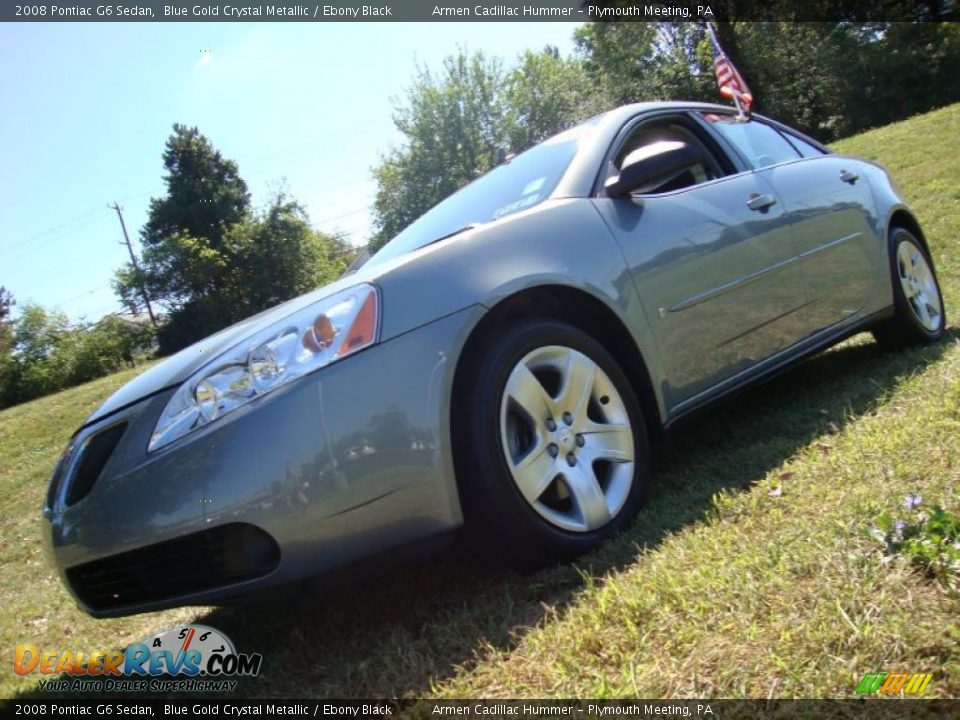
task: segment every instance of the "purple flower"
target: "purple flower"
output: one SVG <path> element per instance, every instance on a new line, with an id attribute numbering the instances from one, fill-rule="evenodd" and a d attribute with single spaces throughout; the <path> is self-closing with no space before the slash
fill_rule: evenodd
<path id="1" fill-rule="evenodd" d="M 894 530 L 895 534 L 898 539 L 902 539 L 907 526 L 906 522 L 902 520 L 897 520 L 894 526 Z"/>
<path id="2" fill-rule="evenodd" d="M 919 494 L 914 494 L 912 493 L 907 495 L 904 501 L 904 505 L 907 510 L 912 510 L 919 506 L 922 502 L 922 496 Z"/>

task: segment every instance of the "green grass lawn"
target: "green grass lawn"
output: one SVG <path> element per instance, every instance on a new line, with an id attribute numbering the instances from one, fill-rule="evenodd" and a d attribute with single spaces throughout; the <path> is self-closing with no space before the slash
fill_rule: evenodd
<path id="1" fill-rule="evenodd" d="M 875 671 L 932 672 L 926 697 L 960 697 L 960 602 L 898 555 L 887 556 L 866 532 L 879 512 L 902 514 L 903 497 L 912 492 L 960 512 L 960 345 L 953 331 L 939 345 L 886 355 L 865 334 L 679 427 L 666 453 L 653 497 L 630 531 L 577 564 L 526 576 L 473 567 L 455 556 L 396 576 L 364 583 L 292 604 L 226 609 L 194 608 L 107 621 L 92 620 L 78 611 L 49 569 L 40 547 L 38 513 L 49 472 L 75 426 L 111 392 L 134 375 L 130 371 L 0 413 L 0 543 L 4 560 L 0 585 L 0 697 L 30 692 L 37 679 L 14 676 L 11 656 L 18 641 L 64 650 L 118 648 L 174 621 L 199 620 L 227 632 L 241 651 L 265 653 L 264 673 L 240 687 L 240 695 L 339 697 L 601 697 L 606 696 L 817 697 L 851 696 L 862 675 Z M 890 169 L 912 203 L 928 235 L 950 310 L 960 307 L 960 154 L 952 150 L 960 136 L 960 104 L 838 143 L 837 150 L 878 159 Z"/>

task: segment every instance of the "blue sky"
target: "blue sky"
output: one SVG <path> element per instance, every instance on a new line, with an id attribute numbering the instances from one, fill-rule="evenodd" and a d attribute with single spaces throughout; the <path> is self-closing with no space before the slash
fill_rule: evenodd
<path id="1" fill-rule="evenodd" d="M 459 47 L 482 50 L 509 63 L 521 50 L 553 44 L 564 54 L 572 52 L 573 23 L 431 23 L 427 24 L 305 23 L 8 24 L 0 26 L 0 216 L 0 283 L 13 293 L 19 305 L 33 301 L 65 311 L 71 320 L 92 319 L 121 308 L 109 285 L 115 269 L 128 260 L 117 217 L 105 204 L 120 202 L 135 249 L 150 197 L 163 195 L 161 150 L 174 122 L 197 126 L 225 156 L 236 161 L 258 207 L 281 182 L 306 206 L 315 227 L 348 232 L 355 243 L 366 239 L 370 223 L 369 208 L 375 189 L 369 170 L 387 149 L 403 141 L 391 124 L 391 98 L 401 97 L 419 63 L 434 67 Z"/>

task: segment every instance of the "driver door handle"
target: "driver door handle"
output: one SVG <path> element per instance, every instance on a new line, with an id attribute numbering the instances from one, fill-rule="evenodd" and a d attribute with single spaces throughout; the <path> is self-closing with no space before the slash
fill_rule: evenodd
<path id="1" fill-rule="evenodd" d="M 842 181 L 850 184 L 854 184 L 859 179 L 859 175 L 853 172 L 843 169 L 845 170 L 841 170 L 839 177 Z"/>
<path id="2" fill-rule="evenodd" d="M 747 204 L 748 208 L 754 211 L 763 212 L 776 203 L 776 199 L 770 195 L 754 193 L 749 196 L 747 200 Z"/>

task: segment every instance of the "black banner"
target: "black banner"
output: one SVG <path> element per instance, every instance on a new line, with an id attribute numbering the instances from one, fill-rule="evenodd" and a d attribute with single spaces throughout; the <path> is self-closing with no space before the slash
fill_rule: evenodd
<path id="1" fill-rule="evenodd" d="M 710 21 L 799 21 L 904 22 L 960 20 L 957 0 L 665 0 L 649 2 L 638 0 L 547 0 L 512 3 L 508 0 L 388 0 L 378 2 L 282 0 L 278 2 L 242 0 L 196 2 L 192 0 L 123 0 L 119 2 L 58 0 L 27 0 L 0 3 L 0 21 L 13 22 L 351 22 L 543 22 L 564 22 L 613 21 L 617 22 Z"/>

